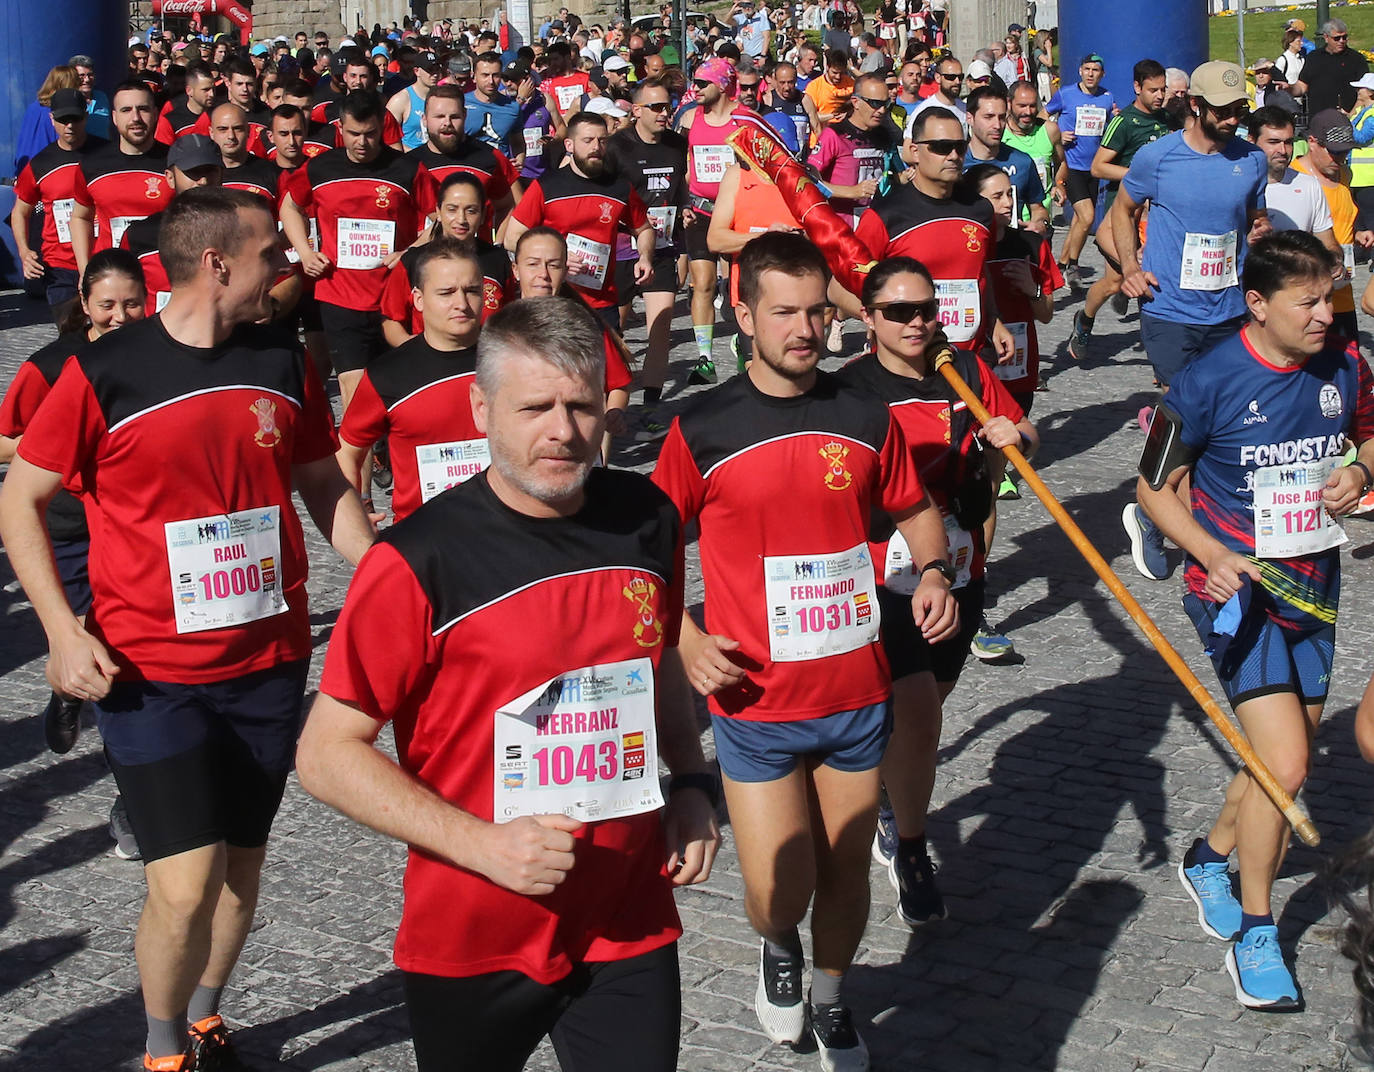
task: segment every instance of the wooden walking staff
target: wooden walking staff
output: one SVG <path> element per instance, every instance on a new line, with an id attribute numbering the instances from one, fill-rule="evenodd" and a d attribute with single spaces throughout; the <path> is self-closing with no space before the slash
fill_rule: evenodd
<path id="1" fill-rule="evenodd" d="M 1320 842 L 1320 835 L 1310 818 L 1279 784 L 1248 743 L 1179 654 L 1016 447 L 1005 447 L 1003 453 L 1101 579 L 1126 610 L 1204 712 L 1232 746 L 1251 775 L 1281 812 L 1305 844 L 1316 847 Z M 934 365 L 981 425 L 991 419 L 991 415 L 955 369 L 952 349 L 945 345 L 935 356 Z"/>

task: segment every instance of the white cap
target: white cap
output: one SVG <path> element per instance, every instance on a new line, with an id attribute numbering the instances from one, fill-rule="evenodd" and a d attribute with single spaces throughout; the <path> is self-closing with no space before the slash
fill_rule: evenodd
<path id="1" fill-rule="evenodd" d="M 357 43 L 356 39 L 350 36 L 341 37 L 335 47 L 335 50 L 341 49 L 347 47 L 357 47 Z"/>
<path id="2" fill-rule="evenodd" d="M 1357 81 L 1351 82 L 1350 85 L 1357 88 L 1365 88 L 1374 90 L 1374 73 L 1366 73 Z"/>
<path id="3" fill-rule="evenodd" d="M 606 71 L 611 71 L 628 70 L 631 65 L 624 57 L 618 56 L 614 56 L 603 62 L 603 69 Z"/>
<path id="4" fill-rule="evenodd" d="M 984 79 L 991 78 L 993 74 L 993 70 L 985 61 L 979 60 L 974 60 L 969 65 L 966 75 L 967 81 L 974 81 Z"/>
<path id="5" fill-rule="evenodd" d="M 618 106 L 616 102 L 609 97 L 592 97 L 587 104 L 585 110 L 591 113 L 618 118 L 626 117 L 629 113 Z"/>
<path id="6" fill-rule="evenodd" d="M 135 45 L 143 43 L 143 39 L 140 35 L 136 34 L 130 37 L 128 41 L 128 46 L 131 47 Z"/>

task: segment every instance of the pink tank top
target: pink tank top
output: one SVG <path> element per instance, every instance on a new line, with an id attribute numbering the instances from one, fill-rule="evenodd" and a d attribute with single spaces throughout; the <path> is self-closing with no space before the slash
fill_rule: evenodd
<path id="1" fill-rule="evenodd" d="M 737 162 L 734 152 L 725 139 L 737 129 L 738 123 L 732 118 L 719 127 L 708 123 L 705 112 L 698 108 L 698 113 L 688 131 L 689 159 L 688 163 L 689 191 L 691 195 L 712 201 L 716 199 L 720 182 L 727 168 Z"/>

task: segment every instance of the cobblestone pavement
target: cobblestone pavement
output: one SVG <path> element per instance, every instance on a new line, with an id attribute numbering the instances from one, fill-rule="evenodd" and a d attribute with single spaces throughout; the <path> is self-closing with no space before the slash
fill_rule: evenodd
<path id="1" fill-rule="evenodd" d="M 1352 745 L 1352 714 L 1371 667 L 1374 526 L 1351 521 L 1339 662 L 1305 800 L 1326 840 L 1321 852 L 1294 846 L 1276 889 L 1280 933 L 1306 995 L 1306 1011 L 1282 1016 L 1241 1011 L 1222 966 L 1225 946 L 1204 936 L 1174 871 L 1185 847 L 1210 820 L 1235 762 L 1220 738 L 1030 494 L 1001 507 L 989 616 L 1009 631 L 1022 658 L 1013 665 L 971 664 L 948 705 L 930 833 L 953 918 L 913 933 L 896 917 L 886 876 L 874 867 L 872 916 L 848 989 L 878 1069 L 1287 1071 L 1360 1067 L 1349 1051 L 1354 990 L 1330 928 L 1335 919 L 1318 874 L 1328 853 L 1371 825 L 1371 776 Z M 38 716 L 46 697 L 38 623 L 4 562 L 0 662 L 0 1062 L 11 1068 L 137 1068 L 143 1027 L 130 941 L 142 897 L 138 866 L 114 858 L 105 823 L 113 791 L 92 729 L 64 759 L 45 752 Z M 242 1050 L 258 1064 L 300 1069 L 394 1070 L 413 1067 L 390 944 L 398 917 L 404 851 L 310 800 L 293 780 L 275 829 L 257 921 L 225 1005 Z M 1214 680 L 1179 604 L 1179 582 L 1148 583 L 1133 570 L 1119 518 L 1142 440 L 1135 414 L 1154 394 L 1134 322 L 1103 309 L 1091 358 L 1079 366 L 1062 354 L 1070 317 L 1065 304 L 1044 334 L 1048 387 L 1034 402 L 1044 444 L 1037 463 L 1046 480 L 1210 688 Z M 709 885 L 681 893 L 684 1070 L 816 1069 L 817 1058 L 769 1044 L 751 1011 L 758 941 L 744 919 L 739 873 L 727 825 L 725 847 Z M 0 365 L 7 380 L 21 359 L 53 335 L 34 305 L 8 297 L 0 310 Z M 339 559 L 314 538 L 312 592 L 317 653 L 322 656 L 349 577 Z M 683 383 L 693 347 L 685 315 L 677 321 L 671 384 Z M 617 460 L 647 468 L 655 448 L 639 447 Z M 715 347 L 720 368 L 733 367 L 726 340 Z M 546 1046 L 532 1066 L 556 1067 Z"/>

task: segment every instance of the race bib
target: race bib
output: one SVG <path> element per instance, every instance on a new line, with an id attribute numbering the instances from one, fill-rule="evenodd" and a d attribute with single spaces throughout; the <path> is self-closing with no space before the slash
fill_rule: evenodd
<path id="1" fill-rule="evenodd" d="M 610 260 L 611 245 L 593 241 L 580 235 L 569 233 L 567 237 L 567 283 L 595 290 L 603 289 Z"/>
<path id="2" fill-rule="evenodd" d="M 418 445 L 415 449 L 422 503 L 426 503 L 440 493 L 465 481 L 488 466 L 491 460 L 487 439 L 482 439 Z"/>
<path id="3" fill-rule="evenodd" d="M 395 247 L 396 225 L 394 221 L 341 217 L 337 220 L 336 267 L 343 269 L 371 270 L 382 266 L 386 258 L 394 252 Z"/>
<path id="4" fill-rule="evenodd" d="M 540 685 L 495 711 L 493 770 L 493 818 L 497 823 L 529 815 L 562 813 L 582 821 L 595 821 L 655 811 L 663 806 L 658 776 L 653 665 L 647 657 L 573 670 Z"/>
<path id="5" fill-rule="evenodd" d="M 957 279 L 953 280 L 936 280 L 935 287 L 939 307 L 938 318 L 947 338 L 953 342 L 964 342 L 975 338 L 981 324 L 981 303 L 977 279 Z"/>
<path id="6" fill-rule="evenodd" d="M 1221 235 L 1212 235 L 1189 232 L 1185 237 L 1180 270 L 1180 288 L 1186 290 L 1218 291 L 1237 285 L 1237 236 L 1234 230 Z"/>
<path id="7" fill-rule="evenodd" d="M 1083 105 L 1078 108 L 1076 113 L 1074 134 L 1079 137 L 1100 137 L 1104 132 L 1107 116 L 1107 111 L 1104 107 Z"/>
<path id="8" fill-rule="evenodd" d="M 567 112 L 570 107 L 580 101 L 583 94 L 581 86 L 577 84 L 556 87 L 555 96 L 560 112 Z"/>
<path id="9" fill-rule="evenodd" d="M 537 157 L 542 155 L 542 140 L 543 136 L 542 127 L 537 126 L 523 128 L 524 143 L 527 156 L 533 156 Z"/>
<path id="10" fill-rule="evenodd" d="M 237 626 L 283 613 L 288 607 L 281 589 L 279 507 L 272 507 L 165 523 L 165 537 L 177 634 Z"/>
<path id="11" fill-rule="evenodd" d="M 701 145 L 693 147 L 693 172 L 696 182 L 704 184 L 718 184 L 723 178 L 727 169 L 734 163 L 734 151 L 729 145 Z"/>
<path id="12" fill-rule="evenodd" d="M 1346 280 L 1336 285 L 1339 287 L 1344 286 L 1350 286 L 1355 269 L 1354 247 L 1353 243 L 1341 243 L 1342 255 L 1342 262 L 1347 276 Z"/>
<path id="13" fill-rule="evenodd" d="M 865 543 L 845 551 L 819 556 L 770 556 L 764 558 L 765 587 L 771 659 L 776 662 L 796 662 L 841 654 L 861 648 L 877 639 L 880 619 L 873 568 Z"/>
<path id="14" fill-rule="evenodd" d="M 857 176 L 857 185 L 871 180 L 875 181 L 880 180 L 884 174 L 883 161 L 883 154 L 880 150 L 872 149 L 860 149 L 854 153 L 858 167 Z"/>
<path id="15" fill-rule="evenodd" d="M 795 128 L 798 140 L 798 144 L 801 149 L 805 149 L 809 145 L 810 131 L 809 117 L 804 111 L 790 116 Z"/>
<path id="16" fill-rule="evenodd" d="M 131 224 L 145 218 L 145 216 L 123 216 L 119 217 L 112 217 L 110 221 L 112 246 L 116 248 L 120 247 L 125 232 Z"/>
<path id="17" fill-rule="evenodd" d="M 1327 512 L 1322 502 L 1322 491 L 1340 459 L 1332 457 L 1315 462 L 1265 467 L 1255 471 L 1254 490 L 1254 519 L 1256 555 L 1261 558 L 1287 558 L 1320 552 L 1345 543 L 1349 539 L 1340 524 Z"/>
<path id="18" fill-rule="evenodd" d="M 659 250 L 666 249 L 672 245 L 677 213 L 677 206 L 650 207 L 647 211 L 649 220 L 655 233 L 655 248 Z"/>
<path id="19" fill-rule="evenodd" d="M 50 206 L 57 235 L 60 242 L 64 244 L 70 244 L 71 240 L 70 224 L 74 202 L 73 198 L 65 198 L 52 201 Z"/>
<path id="20" fill-rule="evenodd" d="M 921 580 L 905 540 L 899 532 L 894 532 L 887 545 L 884 566 L 884 586 L 892 593 L 909 596 L 914 593 Z M 951 590 L 965 587 L 970 582 L 974 548 L 971 534 L 958 526 L 953 517 L 947 515 L 942 518 L 945 527 L 949 560 L 957 572 Z"/>
<path id="21" fill-rule="evenodd" d="M 319 249 L 318 224 L 315 217 L 307 218 L 310 249 L 315 250 Z M 292 246 L 286 246 L 285 253 L 288 263 L 295 264 L 300 262 L 300 255 Z M 284 233 L 284 226 L 279 221 L 278 226 L 279 233 Z"/>
<path id="22" fill-rule="evenodd" d="M 1005 323 L 1006 327 L 1012 336 L 1015 344 L 1014 356 L 1010 362 L 993 364 L 992 368 L 998 379 L 1009 382 L 1018 380 L 1026 376 L 1028 369 L 1028 325 L 1024 323 Z"/>

